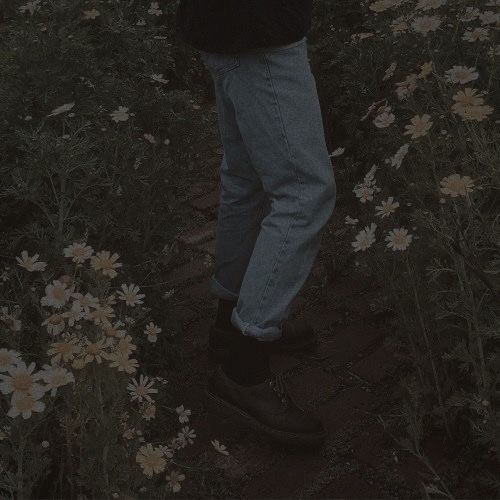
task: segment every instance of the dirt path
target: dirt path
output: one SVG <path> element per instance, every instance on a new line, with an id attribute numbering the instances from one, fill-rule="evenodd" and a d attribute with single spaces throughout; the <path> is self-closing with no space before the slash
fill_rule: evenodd
<path id="1" fill-rule="evenodd" d="M 338 210 L 333 224 L 325 235 L 314 269 L 293 305 L 291 317 L 305 317 L 318 331 L 321 341 L 319 351 L 307 356 L 273 356 L 272 369 L 285 371 L 290 391 L 299 403 L 321 417 L 328 431 L 327 441 L 321 450 L 314 451 L 292 450 L 271 442 L 257 433 L 207 411 L 203 392 L 207 379 L 214 366 L 207 359 L 208 331 L 216 309 L 217 299 L 208 292 L 208 280 L 211 270 L 210 261 L 214 253 L 214 234 L 218 194 L 217 170 L 221 152 L 219 147 L 207 161 L 211 174 L 190 189 L 185 201 L 184 216 L 190 226 L 180 238 L 182 250 L 180 263 L 171 276 L 171 284 L 177 291 L 172 314 L 178 318 L 183 334 L 180 351 L 185 369 L 170 377 L 172 397 L 192 410 L 191 425 L 197 432 L 196 444 L 186 450 L 192 459 L 198 457 L 202 471 L 192 472 L 179 497 L 268 498 L 312 497 L 317 498 L 422 498 L 418 482 L 420 466 L 413 458 L 398 450 L 396 443 L 385 432 L 377 416 L 391 413 L 391 394 L 397 382 L 398 361 L 387 342 L 391 318 L 375 313 L 370 306 L 380 293 L 376 286 L 359 273 L 338 272 L 331 283 L 327 283 L 325 257 L 338 242 L 343 226 L 342 210 Z M 210 449 L 210 439 L 217 439 L 228 447 L 230 453 L 227 457 Z M 216 467 L 215 472 L 204 469 L 206 463 Z"/>

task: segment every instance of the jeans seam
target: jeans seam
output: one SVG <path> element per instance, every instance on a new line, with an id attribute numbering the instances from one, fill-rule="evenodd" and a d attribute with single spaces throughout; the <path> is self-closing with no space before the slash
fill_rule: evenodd
<path id="1" fill-rule="evenodd" d="M 288 228 L 283 242 L 277 256 L 272 270 L 266 284 L 263 294 L 259 303 L 258 309 L 255 317 L 253 323 L 256 323 L 257 319 L 260 315 L 262 308 L 262 306 L 267 297 L 267 292 L 279 266 L 280 260 L 281 255 L 282 255 L 288 241 L 288 237 L 291 229 L 296 221 L 296 216 L 290 224 Z"/>
<path id="2" fill-rule="evenodd" d="M 265 62 L 269 81 L 270 82 L 278 112 L 278 116 L 280 121 L 287 146 L 288 152 L 291 162 L 294 167 L 296 177 L 301 189 L 300 192 L 302 192 L 302 183 L 295 166 L 295 159 L 292 155 L 287 136 L 285 127 L 280 108 L 276 90 L 273 82 L 268 60 L 266 53 L 263 53 L 263 57 Z M 266 298 L 270 283 L 273 279 L 279 266 L 280 258 L 286 245 L 290 231 L 297 219 L 297 214 L 295 214 L 293 219 L 288 228 L 282 245 L 277 256 L 272 270 L 268 279 L 262 296 L 257 309 L 257 312 L 254 318 L 254 323 L 260 315 L 262 308 L 262 306 Z M 299 195 L 298 200 L 299 208 L 303 204 Z"/>
<path id="3" fill-rule="evenodd" d="M 269 61 L 266 53 L 263 53 L 263 57 L 265 62 L 268 78 L 273 92 L 275 104 L 278 112 L 277 114 L 280 121 L 281 126 L 287 149 L 290 159 L 293 159 L 293 157 L 290 145 L 286 131 L 282 115 L 281 110 L 277 96 L 277 94 L 272 77 L 269 64 Z"/>

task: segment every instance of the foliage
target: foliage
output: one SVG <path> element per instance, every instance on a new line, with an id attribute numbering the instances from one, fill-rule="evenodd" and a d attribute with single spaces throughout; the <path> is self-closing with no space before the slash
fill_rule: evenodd
<path id="1" fill-rule="evenodd" d="M 189 425 L 189 410 L 171 405 L 168 391 L 160 391 L 154 401 L 147 391 L 164 382 L 162 368 L 173 356 L 169 312 L 154 292 L 149 299 L 153 308 L 141 305 L 138 283 L 147 283 L 147 277 L 165 271 L 176 251 L 175 240 L 180 225 L 176 207 L 191 184 L 192 156 L 206 136 L 206 117 L 201 116 L 198 96 L 206 85 L 186 46 L 177 47 L 172 28 L 177 2 L 143 4 L 135 1 L 38 1 L 0 3 L 0 134 L 1 154 L 0 215 L 2 255 L 0 299 L 0 494 L 20 498 L 42 495 L 64 498 L 133 495 L 147 490 L 150 497 L 164 497 L 179 490 L 188 464 L 175 462 L 196 435 Z M 130 284 L 114 285 L 117 270 L 127 276 Z M 156 362 L 152 342 L 161 345 L 161 362 Z M 94 252 L 94 248 L 115 248 L 120 253 Z M 129 265 L 113 269 L 122 255 Z M 225 454 L 224 445 L 215 443 L 215 450 Z M 154 317 L 163 327 L 157 327 L 149 313 L 154 307 Z M 128 302 L 114 301 L 115 292 Z M 183 425 L 175 436 L 176 420 Z M 141 372 L 144 361 L 149 374 Z M 156 293 L 158 284 L 148 284 Z M 47 262 L 37 261 L 41 254 Z"/>
<path id="2" fill-rule="evenodd" d="M 340 155 L 334 154 L 334 168 L 339 179 L 357 183 L 349 194 L 341 191 L 340 201 L 353 193 L 360 202 L 358 211 L 346 216 L 345 224 L 352 229 L 363 226 L 353 237 L 351 247 L 358 269 L 371 275 L 385 286 L 389 304 L 396 309 L 395 333 L 401 353 L 407 358 L 414 376 L 414 384 L 403 383 L 402 413 L 407 417 L 407 433 L 419 453 L 421 440 L 436 428 L 443 428 L 450 443 L 475 446 L 485 462 L 498 461 L 500 450 L 499 362 L 500 234 L 499 203 L 500 177 L 500 141 L 498 126 L 499 67 L 500 47 L 496 41 L 500 17 L 498 0 L 487 0 L 483 2 L 434 0 L 379 0 L 362 5 L 363 32 L 354 33 L 348 28 L 334 29 L 334 2 L 326 3 L 314 49 L 322 56 L 316 67 L 328 107 L 324 112 L 337 122 Z"/>

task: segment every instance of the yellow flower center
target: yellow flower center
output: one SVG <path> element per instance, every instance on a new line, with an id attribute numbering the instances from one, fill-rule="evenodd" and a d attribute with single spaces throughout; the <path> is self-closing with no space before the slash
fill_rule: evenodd
<path id="1" fill-rule="evenodd" d="M 64 290 L 62 287 L 58 287 L 53 290 L 53 297 L 59 300 L 64 300 Z"/>
<path id="2" fill-rule="evenodd" d="M 53 314 L 49 319 L 49 323 L 53 325 L 58 325 L 61 321 L 61 316 L 58 314 Z"/>
<path id="3" fill-rule="evenodd" d="M 22 373 L 17 375 L 13 378 L 13 387 L 18 391 L 26 391 L 31 387 L 33 382 L 32 379 L 31 375 L 30 375 L 26 373 Z"/>

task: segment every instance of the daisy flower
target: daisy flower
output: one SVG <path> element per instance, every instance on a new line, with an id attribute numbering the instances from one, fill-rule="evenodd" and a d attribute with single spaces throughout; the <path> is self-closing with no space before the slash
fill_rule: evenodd
<path id="1" fill-rule="evenodd" d="M 51 396 L 56 396 L 57 390 L 60 387 L 75 382 L 74 375 L 65 368 L 55 365 L 51 365 L 45 364 L 40 372 L 42 378 L 46 384 L 46 389 L 50 391 Z"/>
<path id="2" fill-rule="evenodd" d="M 380 206 L 376 206 L 375 209 L 379 212 L 375 212 L 377 216 L 385 217 L 395 212 L 396 208 L 400 206 L 398 202 L 393 202 L 394 197 L 390 196 L 386 201 L 382 201 Z"/>
<path id="3" fill-rule="evenodd" d="M 406 131 L 402 134 L 411 134 L 411 139 L 415 139 L 423 136 L 427 134 L 433 124 L 430 120 L 430 115 L 426 114 L 421 115 L 416 115 L 411 119 L 411 123 L 409 125 L 405 125 Z"/>
<path id="4" fill-rule="evenodd" d="M 163 451 L 157 447 L 153 448 L 150 442 L 146 445 L 141 447 L 140 448 L 136 455 L 136 461 L 141 467 L 145 475 L 151 478 L 155 474 L 165 471 L 166 461 L 163 455 Z"/>
<path id="5" fill-rule="evenodd" d="M 45 296 L 41 298 L 40 302 L 42 306 L 51 306 L 58 309 L 65 305 L 71 296 L 73 289 L 71 288 L 67 288 L 67 285 L 58 280 L 53 280 L 53 284 L 48 284 L 45 288 Z"/>
<path id="6" fill-rule="evenodd" d="M 189 420 L 189 415 L 191 415 L 191 410 L 187 409 L 186 408 L 185 410 L 183 405 L 182 405 L 178 407 L 177 406 L 176 411 L 179 416 L 178 418 L 180 423 L 187 423 Z"/>
<path id="7" fill-rule="evenodd" d="M 460 176 L 460 174 L 455 173 L 443 178 L 440 182 L 442 186 L 440 189 L 441 192 L 448 195 L 452 197 L 465 196 L 469 192 L 473 191 L 474 184 L 472 180 L 469 176 Z"/>
<path id="8" fill-rule="evenodd" d="M 14 393 L 11 400 L 11 407 L 7 413 L 7 416 L 14 418 L 19 415 L 23 415 L 23 419 L 27 419 L 31 417 L 33 412 L 42 412 L 45 408 L 45 404 L 39 400 L 42 396 L 35 396 L 29 393 Z"/>
<path id="9" fill-rule="evenodd" d="M 129 118 L 128 108 L 127 107 L 119 106 L 118 109 L 110 113 L 111 119 L 116 122 L 123 121 L 127 121 Z"/>
<path id="10" fill-rule="evenodd" d="M 127 387 L 131 395 L 131 401 L 139 400 L 137 401 L 141 402 L 144 400 L 152 404 L 155 401 L 151 398 L 150 394 L 154 394 L 159 393 L 157 389 L 152 387 L 154 383 L 154 380 L 150 380 L 148 377 L 141 374 L 138 382 L 134 377 Z"/>
<path id="11" fill-rule="evenodd" d="M 127 373 L 135 373 L 139 365 L 136 359 L 129 358 L 126 354 L 118 352 L 112 352 L 106 357 L 112 362 L 108 365 L 111 367 L 116 367 L 119 371 L 123 371 Z"/>
<path id="12" fill-rule="evenodd" d="M 16 257 L 19 266 L 25 268 L 28 272 L 39 271 L 44 271 L 47 265 L 47 262 L 38 261 L 39 254 L 35 254 L 31 257 L 28 256 L 28 252 L 25 250 L 21 252 L 21 257 Z"/>
<path id="13" fill-rule="evenodd" d="M 356 252 L 361 250 L 364 251 L 368 249 L 375 241 L 375 235 L 374 235 L 376 227 L 377 227 L 375 223 L 373 223 L 369 226 L 367 226 L 356 235 L 355 241 L 351 243 L 354 248 Z"/>
<path id="14" fill-rule="evenodd" d="M 15 365 L 11 365 L 7 371 L 8 375 L 0 374 L 0 379 L 4 381 L 0 383 L 0 391 L 2 394 L 19 393 L 28 393 L 36 397 L 36 400 L 43 395 L 46 390 L 45 386 L 41 385 L 37 381 L 42 379 L 42 373 L 40 372 L 33 373 L 36 365 L 33 361 L 28 367 L 24 361 L 20 361 Z"/>
<path id="15" fill-rule="evenodd" d="M 139 294 L 139 287 L 133 284 L 127 285 L 122 283 L 121 287 L 123 291 L 117 291 L 118 295 L 121 300 L 125 301 L 126 305 L 134 307 L 137 304 L 142 304 L 143 302 L 141 299 L 146 296 L 143 294 Z"/>
<path id="16" fill-rule="evenodd" d="M 80 243 L 76 242 L 63 249 L 63 254 L 65 257 L 72 258 L 72 261 L 76 263 L 84 263 L 85 260 L 90 259 L 93 253 L 93 248 L 90 246 L 88 246 L 84 243 Z"/>
<path id="17" fill-rule="evenodd" d="M 216 440 L 212 440 L 211 442 L 214 448 L 219 452 L 224 455 L 229 455 L 229 453 L 227 450 L 226 446 L 218 442 L 220 441 Z"/>
<path id="18" fill-rule="evenodd" d="M 386 236 L 385 241 L 388 241 L 387 247 L 392 248 L 394 251 L 401 250 L 399 251 L 406 250 L 412 240 L 412 235 L 408 234 L 408 230 L 402 227 L 400 228 L 396 228 L 390 231 L 388 235 Z"/>
<path id="19" fill-rule="evenodd" d="M 186 476 L 178 471 L 172 470 L 166 477 L 166 479 L 173 492 L 177 492 L 181 490 L 181 486 L 180 482 L 184 480 Z"/>
<path id="20" fill-rule="evenodd" d="M 116 262 L 119 257 L 118 253 L 114 253 L 111 257 L 109 251 L 104 250 L 91 257 L 91 264 L 92 268 L 98 271 L 99 270 L 106 276 L 113 278 L 117 276 L 116 268 L 122 267 L 122 263 Z"/>
<path id="21" fill-rule="evenodd" d="M 78 342 L 78 339 L 74 338 L 62 340 L 64 341 L 52 343 L 50 347 L 47 352 L 48 356 L 52 356 L 51 361 L 53 363 L 58 363 L 62 360 L 65 362 L 72 361 L 75 355 L 79 354 L 81 351 L 81 347 Z"/>

